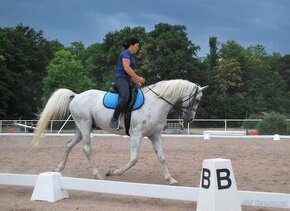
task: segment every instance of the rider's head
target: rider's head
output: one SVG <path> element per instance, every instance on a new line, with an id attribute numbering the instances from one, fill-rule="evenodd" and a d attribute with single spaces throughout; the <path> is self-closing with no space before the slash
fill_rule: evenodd
<path id="1" fill-rule="evenodd" d="M 135 53 L 139 50 L 140 46 L 140 42 L 138 38 L 134 37 L 129 37 L 131 38 L 128 38 L 124 41 L 123 46 L 126 49 L 130 48 L 129 49 L 131 52 L 132 50 L 134 54 Z"/>

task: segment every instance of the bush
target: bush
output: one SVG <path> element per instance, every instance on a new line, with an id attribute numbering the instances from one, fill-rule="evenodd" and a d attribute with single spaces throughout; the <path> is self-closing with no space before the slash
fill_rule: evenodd
<path id="1" fill-rule="evenodd" d="M 244 121 L 242 125 L 242 128 L 245 129 L 257 129 L 259 122 L 260 121 Z M 261 119 L 261 115 L 260 117 L 258 114 L 252 114 L 246 119 Z"/>
<path id="2" fill-rule="evenodd" d="M 278 134 L 282 135 L 289 134 L 290 130 L 290 126 L 288 122 L 287 121 L 286 116 L 283 115 L 275 112 L 273 112 L 266 116 L 265 116 L 258 126 L 258 131 L 259 129 L 260 134 L 269 135 Z"/>

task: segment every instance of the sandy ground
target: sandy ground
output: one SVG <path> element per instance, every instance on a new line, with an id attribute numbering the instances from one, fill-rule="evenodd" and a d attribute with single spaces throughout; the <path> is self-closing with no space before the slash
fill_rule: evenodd
<path id="1" fill-rule="evenodd" d="M 290 140 L 276 141 L 264 139 L 255 140 L 235 139 L 213 139 L 206 141 L 200 138 L 163 138 L 164 151 L 171 174 L 177 179 L 182 186 L 198 187 L 203 159 L 222 157 L 221 158 L 231 159 L 238 190 L 290 193 Z M 17 211 L 56 210 L 129 210 L 167 210 L 171 211 L 180 210 L 195 210 L 197 204 L 192 202 L 136 197 L 132 197 L 76 191 L 69 191 L 70 198 L 53 203 L 37 201 L 29 201 L 34 188 L 26 187 L 0 185 L 0 210 Z M 33 150 L 30 146 L 31 136 L 22 137 L 16 136 L 0 136 L 0 173 L 14 173 L 37 174 L 48 171 L 52 171 L 60 161 L 65 144 L 71 137 L 46 137 L 44 144 L 37 150 Z M 110 180 L 156 184 L 166 184 L 163 178 L 160 167 L 150 142 L 144 138 L 140 151 L 138 163 L 121 177 L 108 177 L 105 179 Z M 109 169 L 121 166 L 129 160 L 129 139 L 116 137 L 99 138 L 95 137 L 92 142 L 93 156 L 103 174 Z M 65 176 L 87 178 L 93 178 L 89 164 L 82 150 L 82 143 L 75 147 L 70 155 L 67 165 L 61 175 Z M 287 210 L 268 208 L 242 206 L 244 211 L 257 210 Z"/>

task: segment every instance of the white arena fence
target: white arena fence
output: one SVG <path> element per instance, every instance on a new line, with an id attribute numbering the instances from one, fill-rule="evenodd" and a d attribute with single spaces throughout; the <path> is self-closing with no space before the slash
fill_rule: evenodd
<path id="1" fill-rule="evenodd" d="M 281 135 L 277 134 L 271 135 L 242 135 L 222 134 L 223 133 L 215 134 L 209 134 L 205 133 L 202 135 L 197 135 L 177 134 L 164 134 L 160 135 L 163 137 L 174 138 L 185 138 L 188 140 L 188 138 L 193 138 L 189 141 L 195 141 L 199 139 L 197 138 L 201 138 L 205 140 L 209 140 L 213 138 L 221 138 L 238 139 L 236 140 L 245 139 L 267 139 L 276 141 L 285 140 L 289 140 L 290 142 L 290 135 Z M 91 137 L 122 137 L 127 139 L 131 138 L 128 136 L 122 136 L 114 134 L 102 133 L 91 133 Z M 3 136 L 31 136 L 31 137 L 35 134 L 31 133 L 0 133 L 0 137 Z M 45 136 L 52 136 L 69 137 L 75 135 L 72 133 L 59 133 L 61 134 L 53 133 L 46 133 Z M 146 136 L 145 139 L 147 138 Z"/>
<path id="2" fill-rule="evenodd" d="M 166 134 L 185 134 L 189 135 L 196 134 L 201 135 L 208 131 L 220 131 L 225 133 L 219 135 L 231 135 L 226 133 L 233 133 L 234 130 L 237 133 L 247 133 L 246 129 L 242 129 L 241 126 L 244 122 L 258 122 L 263 120 L 261 119 L 195 119 L 194 122 L 186 125 L 182 119 L 167 119 L 165 125 L 163 133 Z M 37 123 L 37 120 L 0 120 L 0 133 L 29 133 L 33 132 Z M 75 130 L 75 126 L 74 121 L 69 118 L 65 120 L 52 120 L 50 121 L 47 129 L 47 133 L 73 133 Z M 214 127 L 208 128 L 199 128 L 195 126 L 204 122 Z M 94 132 L 103 133 L 103 131 L 97 131 Z M 290 122 L 290 118 L 286 120 Z M 223 132 L 224 131 L 232 131 L 230 132 Z M 218 135 L 216 134 L 209 134 L 212 135 Z M 218 127 L 216 127 L 218 123 Z"/>
<path id="3" fill-rule="evenodd" d="M 282 193 L 265 192 L 243 191 L 237 191 L 235 180 L 230 160 L 218 158 L 214 159 L 204 160 L 201 175 L 200 188 L 177 186 L 135 183 L 88 179 L 68 177 L 63 177 L 60 173 L 54 172 L 47 172 L 36 175 L 15 174 L 5 173 L 0 173 L 0 185 L 10 185 L 34 187 L 31 200 L 37 200 L 53 202 L 69 197 L 67 190 L 85 191 L 110 194 L 156 198 L 197 202 L 197 211 L 217 210 L 228 210 L 237 211 L 241 210 L 241 205 L 250 206 L 281 208 L 290 208 L 290 194 Z"/>

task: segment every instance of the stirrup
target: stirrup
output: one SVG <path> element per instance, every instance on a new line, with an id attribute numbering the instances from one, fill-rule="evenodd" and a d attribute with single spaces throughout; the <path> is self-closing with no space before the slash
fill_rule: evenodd
<path id="1" fill-rule="evenodd" d="M 122 125 L 121 127 L 120 125 L 120 121 L 117 119 L 112 118 L 109 125 L 111 126 L 111 128 L 119 130 L 119 129 L 123 129 Z"/>

